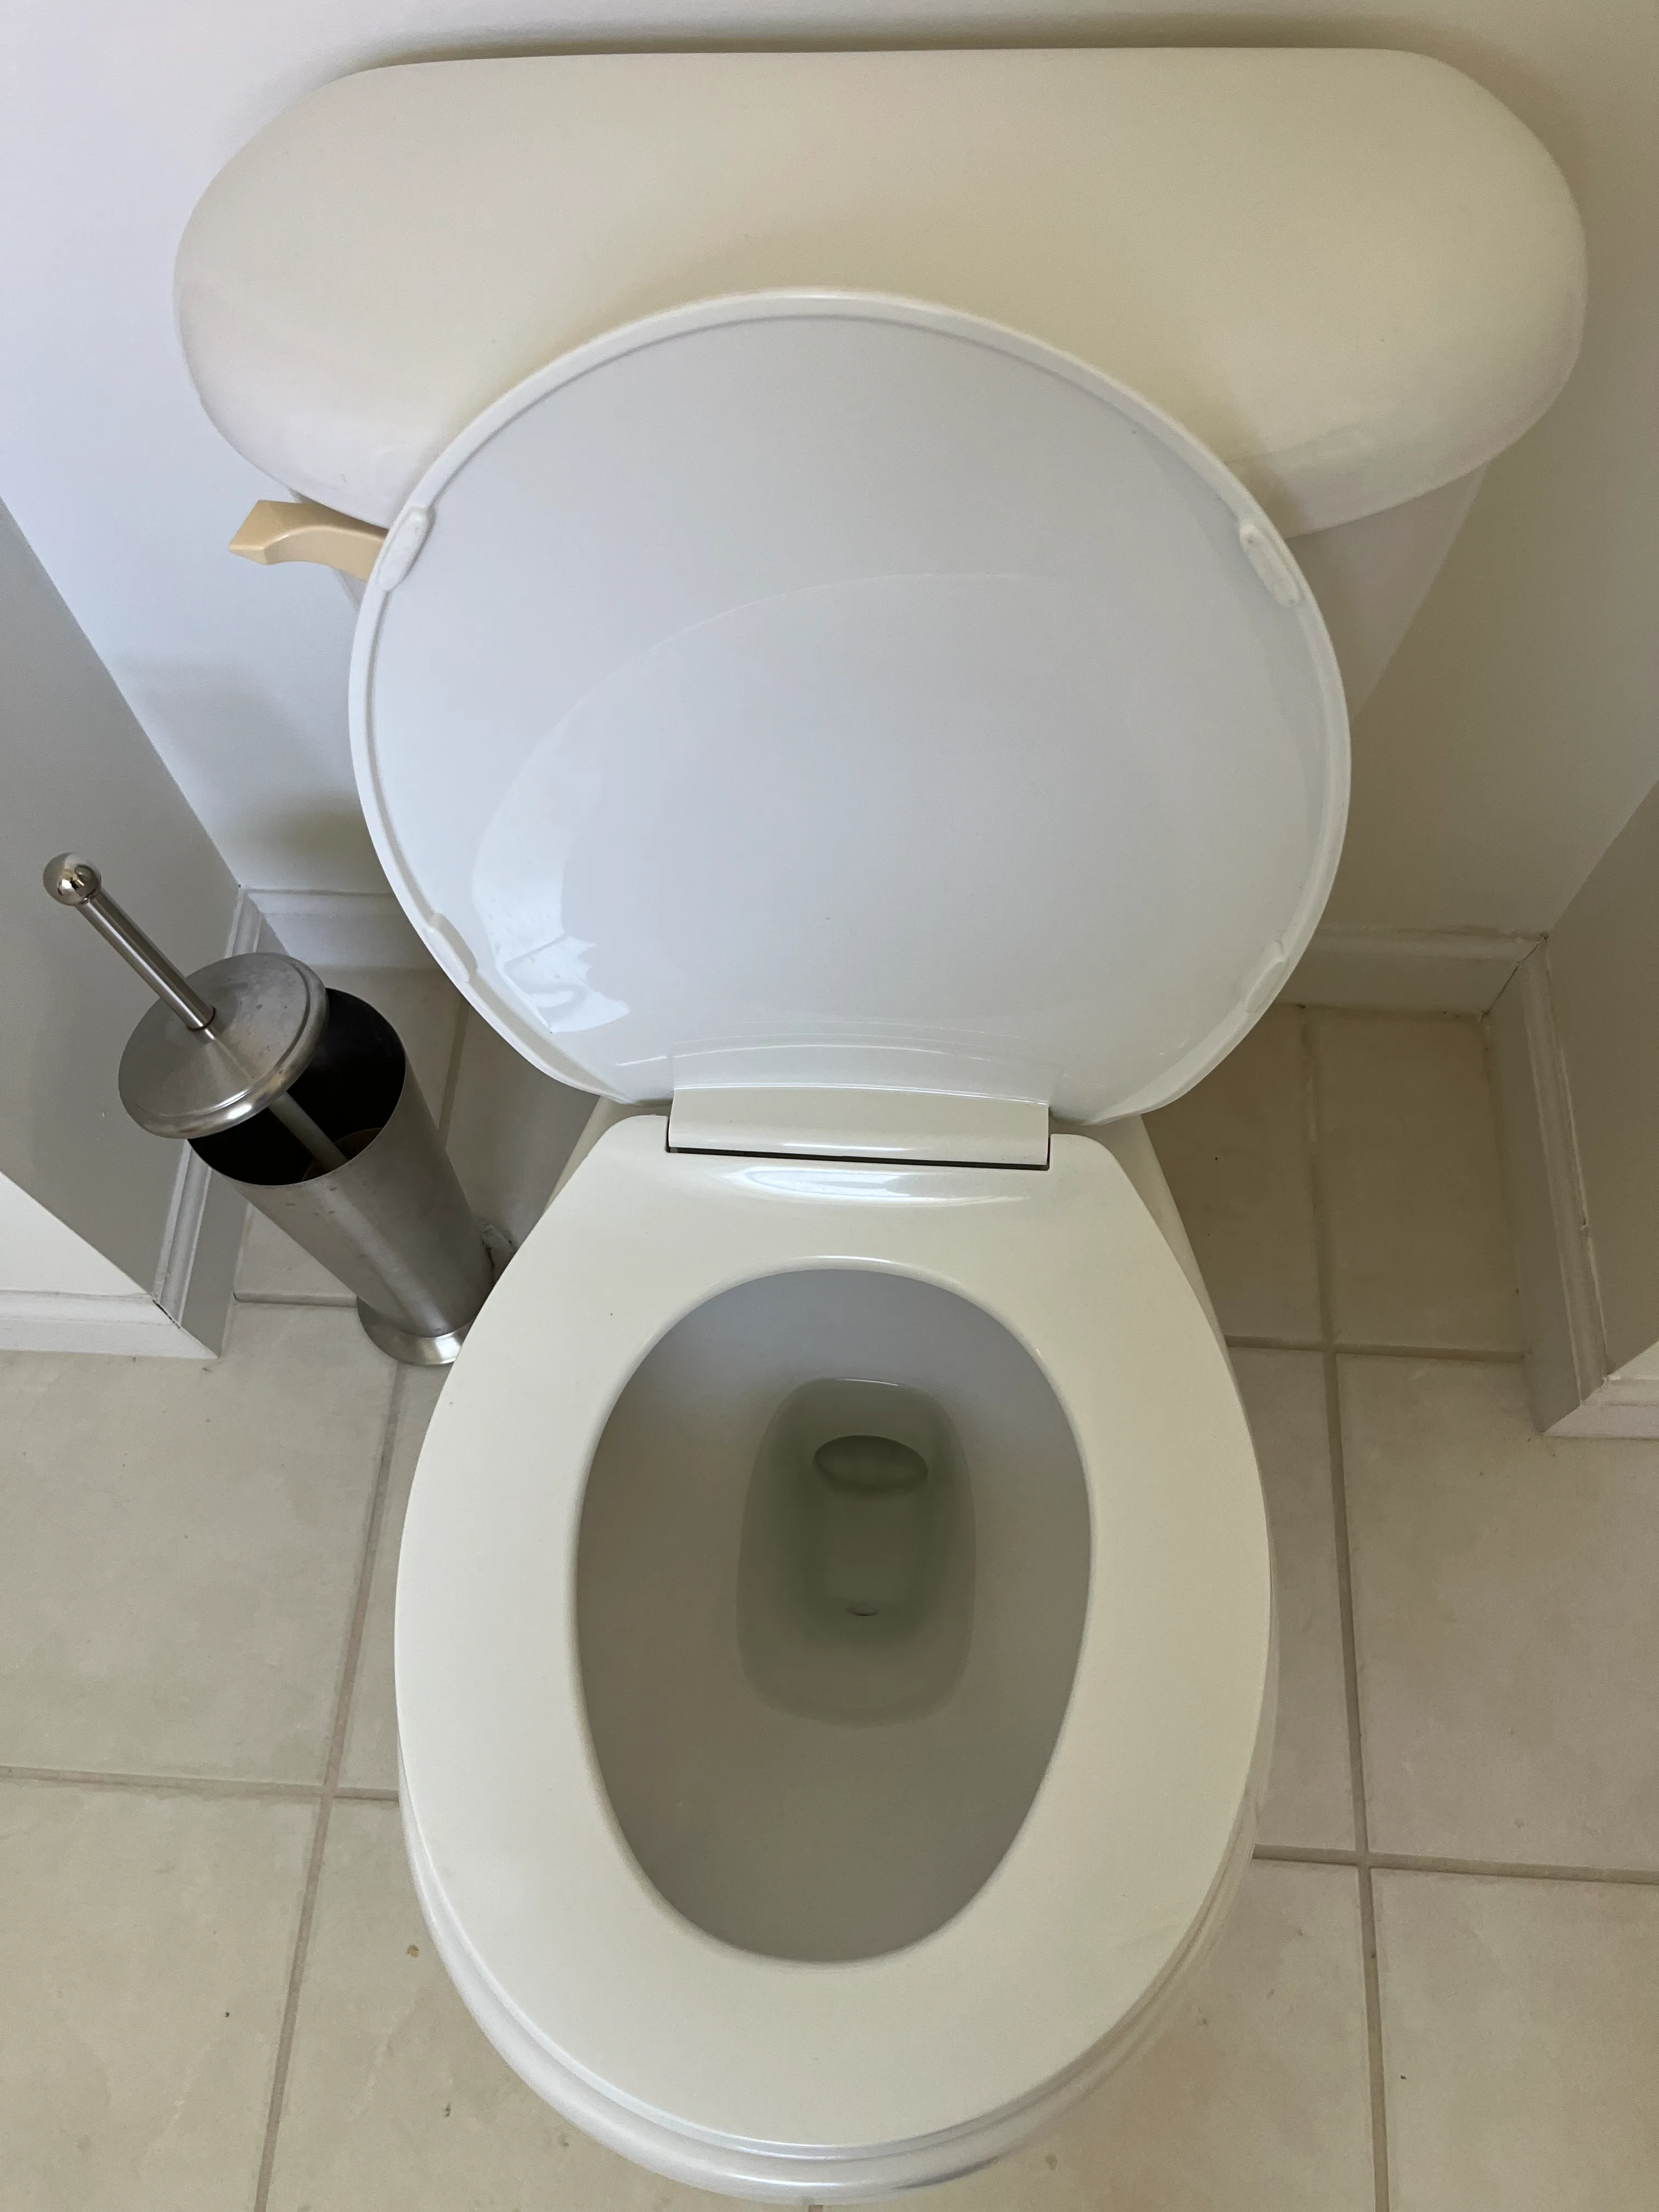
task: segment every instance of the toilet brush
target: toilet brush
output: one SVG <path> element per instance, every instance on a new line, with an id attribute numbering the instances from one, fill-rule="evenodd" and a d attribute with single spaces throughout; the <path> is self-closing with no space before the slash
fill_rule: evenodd
<path id="1" fill-rule="evenodd" d="M 310 993 L 296 1033 L 290 1036 L 284 1012 L 266 995 L 251 1000 L 238 992 L 221 1015 L 103 888 L 100 870 L 70 853 L 51 860 L 43 874 L 46 889 L 58 902 L 76 908 L 145 981 L 193 1039 L 217 1047 L 228 1068 L 242 1077 L 245 1089 L 237 1095 L 248 1113 L 268 1109 L 325 1170 L 344 1166 L 346 1156 L 286 1091 L 321 1035 L 321 1023 L 309 1034 Z M 309 1044 L 294 1066 L 297 1048 L 308 1036 Z M 123 1099 L 133 1112 L 126 1091 L 123 1060 Z"/>
<path id="2" fill-rule="evenodd" d="M 331 989 L 306 965 L 276 952 L 236 955 L 184 975 L 106 890 L 98 868 L 70 853 L 51 861 L 43 878 L 53 899 L 78 910 L 156 994 L 124 1049 L 117 1085 L 126 1112 L 152 1134 L 187 1140 L 196 1153 L 356 1294 L 361 1325 L 380 1348 L 408 1364 L 446 1364 L 453 1359 L 511 1249 L 500 1232 L 474 1220 L 396 1033 L 375 1009 L 349 994 Z"/>

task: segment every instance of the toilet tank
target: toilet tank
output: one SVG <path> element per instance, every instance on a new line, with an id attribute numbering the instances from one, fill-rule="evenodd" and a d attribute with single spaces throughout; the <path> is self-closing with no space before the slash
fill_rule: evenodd
<path id="1" fill-rule="evenodd" d="M 178 258 L 177 304 L 183 348 L 206 410 L 234 447 L 292 490 L 374 525 L 389 524 L 425 468 L 471 419 L 526 374 L 598 333 L 655 311 L 723 294 L 805 287 L 896 294 L 966 311 L 1044 340 L 1132 386 L 1206 442 L 1259 498 L 1297 551 L 1329 623 L 1353 707 L 1381 672 L 1461 524 L 1485 466 L 1549 406 L 1577 356 L 1584 302 L 1584 246 L 1572 198 L 1548 154 L 1495 98 L 1443 64 L 1393 51 L 1182 49 L 592 55 L 443 62 L 376 69 L 321 87 L 268 125 L 214 180 L 190 222 Z"/>

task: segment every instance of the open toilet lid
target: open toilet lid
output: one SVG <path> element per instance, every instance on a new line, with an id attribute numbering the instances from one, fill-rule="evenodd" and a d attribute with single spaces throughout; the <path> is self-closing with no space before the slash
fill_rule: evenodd
<path id="1" fill-rule="evenodd" d="M 758 295 L 672 312 L 609 335 L 552 364 L 487 410 L 428 471 L 389 533 L 362 602 L 350 681 L 354 760 L 369 826 L 394 889 L 440 963 L 491 1024 L 547 1073 L 623 1099 L 659 1098 L 692 1085 L 811 1083 L 1036 1098 L 1075 1121 L 1144 1111 L 1181 1094 L 1226 1053 L 1274 995 L 1317 922 L 1337 861 L 1347 803 L 1347 717 L 1324 623 L 1272 524 L 1226 468 L 1176 425 L 1111 380 L 1042 345 L 953 312 L 858 295 Z"/>

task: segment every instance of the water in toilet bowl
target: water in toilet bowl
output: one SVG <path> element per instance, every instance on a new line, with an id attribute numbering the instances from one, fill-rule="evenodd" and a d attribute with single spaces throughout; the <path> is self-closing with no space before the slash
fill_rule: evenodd
<path id="1" fill-rule="evenodd" d="M 623 1390 L 595 1454 L 586 1492 L 577 1563 L 578 1646 L 592 1750 L 617 1823 L 641 1869 L 669 1905 L 711 1936 L 765 1956 L 819 1960 L 872 1957 L 917 1942 L 953 1917 L 990 1877 L 1017 1836 L 1046 1771 L 1072 1688 L 1088 1596 L 1089 1500 L 1081 1461 L 1065 1412 L 1030 1353 L 983 1310 L 933 1285 L 873 1270 L 816 1268 L 726 1291 L 684 1318 L 649 1354 Z"/>
<path id="2" fill-rule="evenodd" d="M 927 1395 L 889 1382 L 827 1378 L 791 1392 L 768 1427 L 748 1483 L 737 1583 L 739 1653 L 747 1679 L 762 1697 L 784 1711 L 832 1721 L 894 1722 L 922 1714 L 945 1702 L 960 1681 L 970 1644 L 974 1589 L 973 1504 L 950 1420 Z"/>

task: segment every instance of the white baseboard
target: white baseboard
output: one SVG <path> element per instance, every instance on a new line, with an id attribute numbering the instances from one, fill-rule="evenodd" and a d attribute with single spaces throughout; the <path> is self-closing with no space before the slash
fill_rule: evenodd
<path id="1" fill-rule="evenodd" d="M 261 912 L 280 949 L 313 967 L 339 969 L 409 969 L 431 966 L 431 957 L 390 891 L 362 893 L 252 889 L 244 895 Z"/>
<path id="2" fill-rule="evenodd" d="M 1492 1010 L 1491 1028 L 1506 1201 L 1521 1299 L 1529 1391 L 1538 1426 L 1556 1436 L 1640 1438 L 1659 1436 L 1659 1375 L 1611 1371 L 1580 1166 L 1568 1074 L 1555 1020 L 1547 951 L 1541 945 L 1528 956 Z"/>
<path id="3" fill-rule="evenodd" d="M 173 1357 L 207 1361 L 216 1356 L 217 1346 L 203 1341 L 179 1325 L 148 1295 L 100 1296 L 0 1291 L 0 1346 L 9 1351 Z"/>
<path id="4" fill-rule="evenodd" d="M 1329 925 L 1317 930 L 1305 954 L 1279 996 L 1287 1003 L 1374 1010 L 1482 1013 L 1489 1010 L 1539 940 L 1528 936 L 1480 931 L 1422 932 Z"/>
<path id="5" fill-rule="evenodd" d="M 1643 1439 L 1659 1437 L 1659 1383 L 1651 1379 L 1607 1377 L 1582 1405 L 1553 1424 L 1549 1432 L 1558 1437 Z"/>

